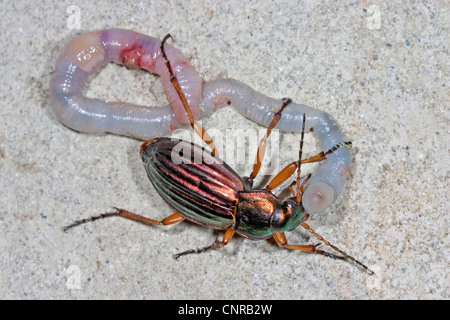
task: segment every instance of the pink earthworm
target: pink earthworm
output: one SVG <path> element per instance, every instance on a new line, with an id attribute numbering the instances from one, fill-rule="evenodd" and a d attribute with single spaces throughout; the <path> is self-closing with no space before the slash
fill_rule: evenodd
<path id="1" fill-rule="evenodd" d="M 165 135 L 171 131 L 189 122 L 183 105 L 175 89 L 170 81 L 170 76 L 160 50 L 161 41 L 151 37 L 128 30 L 116 29 L 103 30 L 85 33 L 73 39 L 65 45 L 57 61 L 55 70 L 50 84 L 51 100 L 55 114 L 62 123 L 77 131 L 92 133 L 99 133 L 106 132 L 130 136 L 140 139 Z M 82 93 L 89 76 L 97 70 L 104 62 L 113 62 L 131 69 L 141 68 L 161 76 L 164 92 L 169 102 L 168 106 L 162 108 L 141 106 L 120 102 L 105 102 L 98 99 L 85 98 Z M 199 104 L 201 97 L 201 86 L 202 80 L 196 71 L 186 60 L 180 51 L 169 45 L 165 45 L 166 53 L 171 62 L 175 74 L 191 109 L 194 119 L 200 116 Z"/>
<path id="2" fill-rule="evenodd" d="M 166 135 L 175 129 L 189 123 L 185 110 L 171 82 L 168 71 L 160 51 L 161 41 L 132 31 L 116 29 L 85 33 L 71 40 L 63 49 L 57 61 L 50 87 L 52 105 L 59 120 L 67 126 L 78 131 L 92 133 L 108 132 L 144 140 Z M 230 103 L 244 116 L 261 125 L 267 127 L 283 100 L 273 99 L 259 93 L 235 79 L 220 79 L 204 83 L 198 74 L 178 50 L 167 44 L 165 50 L 176 77 L 187 100 L 195 120 L 211 112 L 216 108 Z M 109 61 L 124 65 L 130 69 L 142 68 L 160 76 L 169 105 L 164 107 L 148 107 L 119 102 L 107 102 L 83 97 L 82 92 L 89 76 L 102 64 Z M 327 208 L 337 197 L 342 189 L 349 171 L 351 162 L 351 154 L 349 148 L 340 148 L 329 155 L 306 184 L 303 196 L 303 206 L 308 213 L 318 213 Z M 306 114 L 306 130 L 312 131 L 318 139 L 322 150 L 327 150 L 346 140 L 337 123 L 328 113 L 307 106 L 292 103 L 285 110 L 276 128 L 281 131 L 298 132 L 302 129 L 303 114 Z"/>

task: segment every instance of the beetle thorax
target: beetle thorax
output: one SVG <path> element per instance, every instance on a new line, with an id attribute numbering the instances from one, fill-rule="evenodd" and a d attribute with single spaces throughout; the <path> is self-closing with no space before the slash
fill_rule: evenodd
<path id="1" fill-rule="evenodd" d="M 269 192 L 265 191 L 258 191 L 255 190 L 251 191 L 247 191 L 239 192 L 235 215 L 235 222 L 234 229 L 240 234 L 246 237 L 256 240 L 269 238 L 273 233 L 270 227 L 272 218 L 274 214 L 280 208 L 281 203 L 276 196 Z"/>

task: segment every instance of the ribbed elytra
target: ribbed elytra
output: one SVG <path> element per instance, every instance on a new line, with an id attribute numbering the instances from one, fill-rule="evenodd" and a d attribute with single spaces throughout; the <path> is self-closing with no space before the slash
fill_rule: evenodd
<path id="1" fill-rule="evenodd" d="M 142 159 L 149 178 L 158 192 L 177 212 L 188 212 L 185 217 L 190 220 L 215 229 L 227 229 L 234 224 L 234 213 L 236 206 L 239 192 L 245 190 L 244 182 L 238 174 L 225 163 L 203 148 L 182 140 L 172 140 L 168 138 L 160 138 L 145 147 L 142 153 Z"/>

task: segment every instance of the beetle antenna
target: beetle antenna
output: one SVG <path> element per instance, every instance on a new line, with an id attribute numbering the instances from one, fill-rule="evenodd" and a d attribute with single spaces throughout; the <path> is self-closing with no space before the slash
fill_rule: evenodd
<path id="1" fill-rule="evenodd" d="M 296 202 L 300 204 L 301 202 L 302 195 L 303 191 L 303 185 L 305 184 L 300 184 L 301 169 L 301 165 L 302 153 L 304 141 L 304 136 L 306 120 L 306 115 L 307 114 L 303 113 L 303 118 L 301 136 L 300 143 L 299 156 L 297 172 L 297 176 L 296 183 L 297 187 L 296 192 Z"/>

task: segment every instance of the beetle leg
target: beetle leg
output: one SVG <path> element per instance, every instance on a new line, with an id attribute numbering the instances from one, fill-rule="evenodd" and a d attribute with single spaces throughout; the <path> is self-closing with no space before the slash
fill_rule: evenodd
<path id="1" fill-rule="evenodd" d="M 254 179 L 258 173 L 261 167 L 262 161 L 265 154 L 267 138 L 268 138 L 272 130 L 280 120 L 282 113 L 282 111 L 293 101 L 289 98 L 283 98 L 283 104 L 278 112 L 274 116 L 270 124 L 264 137 L 262 138 L 258 147 L 257 153 L 252 173 L 251 173 L 249 178 L 247 180 L 252 186 Z"/>
<path id="2" fill-rule="evenodd" d="M 347 260 L 347 258 L 343 256 L 339 256 L 329 253 L 325 251 L 316 249 L 321 243 L 313 245 L 288 245 L 286 237 L 284 233 L 274 233 L 273 236 L 274 240 L 280 245 L 285 248 L 289 249 L 302 251 L 312 253 L 320 254 L 333 259 Z"/>
<path id="3" fill-rule="evenodd" d="M 196 254 L 202 253 L 211 250 L 215 250 L 223 247 L 228 244 L 228 243 L 233 236 L 235 232 L 234 228 L 230 228 L 225 231 L 225 232 L 222 238 L 222 240 L 216 239 L 212 245 L 203 248 L 197 249 L 193 249 L 178 253 L 174 255 L 175 259 L 180 259 L 178 258 L 184 255 L 191 254 L 195 253 Z"/>
<path id="4" fill-rule="evenodd" d="M 183 221 L 184 217 L 177 213 L 171 215 L 160 221 L 148 218 L 122 209 L 116 208 L 115 207 L 116 211 L 102 214 L 98 216 L 94 216 L 89 218 L 78 220 L 67 226 L 62 229 L 65 231 L 77 226 L 88 222 L 92 222 L 96 220 L 115 216 L 119 216 L 128 219 L 132 220 L 146 224 L 163 225 L 170 225 Z"/>
<path id="5" fill-rule="evenodd" d="M 332 153 L 338 149 L 345 146 L 345 147 L 350 148 L 351 148 L 352 144 L 351 140 L 346 142 L 344 142 L 337 144 L 331 148 L 327 151 L 326 152 L 322 151 L 316 155 L 313 156 L 309 158 L 302 160 L 301 163 L 310 163 L 323 161 L 326 157 L 328 155 Z"/>
<path id="6" fill-rule="evenodd" d="M 315 245 L 288 245 L 286 237 L 284 233 L 274 233 L 273 236 L 274 240 L 280 245 L 288 249 L 298 250 L 313 253 L 317 253 L 334 259 L 338 259 L 348 261 L 350 260 L 366 270 L 370 275 L 375 273 L 365 265 L 340 249 L 332 244 L 314 231 L 309 225 L 304 222 L 303 221 L 300 225 L 320 240 L 326 245 L 339 252 L 343 256 L 338 256 L 321 250 L 317 250 L 316 247 L 320 245 L 320 243 Z M 304 220 L 305 221 L 310 217 L 307 215 Z"/>
<path id="7" fill-rule="evenodd" d="M 300 201 L 298 202 L 301 202 L 301 196 L 303 195 L 304 185 L 308 182 L 311 177 L 311 174 L 308 174 L 308 175 L 303 181 L 298 188 L 298 191 L 296 192 L 293 187 L 297 184 L 297 181 L 293 181 L 289 187 L 289 189 L 291 193 L 293 196 L 294 197 L 300 196 Z"/>
<path id="8" fill-rule="evenodd" d="M 357 264 L 363 268 L 370 274 L 374 274 L 374 272 L 361 262 L 357 260 L 340 249 L 332 244 L 314 231 L 307 223 L 303 222 L 300 225 L 308 231 L 315 236 L 325 244 L 338 252 L 343 255 L 342 260 L 350 260 Z M 307 215 L 304 221 L 306 221 L 309 217 L 309 215 Z"/>
<path id="9" fill-rule="evenodd" d="M 191 112 L 188 102 L 174 73 L 171 64 L 166 55 L 164 48 L 166 41 L 170 38 L 172 38 L 170 34 L 168 34 L 162 39 L 160 49 L 165 63 L 168 69 L 170 76 L 170 80 L 176 91 L 184 107 L 189 120 L 190 124 L 192 128 L 200 137 L 207 144 L 208 144 L 212 151 L 215 156 L 218 156 L 217 148 L 211 138 L 206 131 L 200 124 L 196 122 Z"/>
<path id="10" fill-rule="evenodd" d="M 293 175 L 296 170 L 298 166 L 298 161 L 296 161 L 291 163 L 281 170 L 269 183 L 265 188 L 266 191 L 270 191 L 274 189 Z"/>
<path id="11" fill-rule="evenodd" d="M 301 197 L 300 190 L 303 194 L 303 192 L 300 188 L 300 179 L 301 169 L 300 171 L 304 139 L 305 126 L 306 120 L 306 115 L 307 114 L 303 113 L 302 129 L 301 134 L 299 154 L 299 160 L 296 162 L 290 164 L 277 174 L 273 180 L 266 186 L 266 191 L 271 191 L 275 187 L 289 178 L 295 171 L 297 168 L 297 179 L 294 184 L 291 184 L 289 188 L 294 197 L 296 197 L 297 203 L 301 203 Z M 293 190 L 293 186 L 296 182 L 297 186 L 297 194 Z"/>
<path id="12" fill-rule="evenodd" d="M 278 187 L 282 183 L 287 180 L 291 176 L 292 176 L 298 167 L 298 160 L 289 164 L 278 173 L 269 183 L 265 188 L 266 191 L 270 191 Z M 313 156 L 306 159 L 301 160 L 301 164 L 319 162 L 325 160 L 327 156 L 335 151 L 340 148 L 346 146 L 344 147 L 350 148 L 352 144 L 349 140 L 349 142 L 345 142 L 337 144 L 325 152 L 323 151 Z"/>

